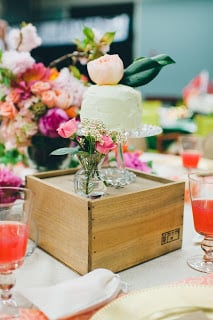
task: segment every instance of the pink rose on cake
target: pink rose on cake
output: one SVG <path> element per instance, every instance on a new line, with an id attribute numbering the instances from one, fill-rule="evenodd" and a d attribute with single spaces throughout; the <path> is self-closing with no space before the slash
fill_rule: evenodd
<path id="1" fill-rule="evenodd" d="M 87 67 L 88 72 L 90 77 L 92 81 L 98 85 L 111 85 L 119 83 L 123 76 L 124 71 L 124 67 L 123 62 L 117 54 L 109 55 L 110 54 L 105 54 L 105 55 L 99 58 L 92 61 L 88 62 Z"/>

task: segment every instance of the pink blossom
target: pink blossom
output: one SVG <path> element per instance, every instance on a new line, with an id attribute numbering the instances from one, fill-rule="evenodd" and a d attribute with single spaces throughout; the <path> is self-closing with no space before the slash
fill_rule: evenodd
<path id="1" fill-rule="evenodd" d="M 30 23 L 21 28 L 21 30 L 17 29 L 13 29 L 9 32 L 8 37 L 8 44 L 10 48 L 19 51 L 28 51 L 28 52 L 35 48 L 39 46 L 42 42 L 41 38 L 37 35 L 37 31 L 35 27 Z"/>
<path id="2" fill-rule="evenodd" d="M 117 145 L 115 144 L 110 136 L 103 136 L 101 142 L 97 142 L 96 145 L 96 149 L 99 153 L 104 154 L 106 154 L 112 150 L 116 148 Z"/>
<path id="3" fill-rule="evenodd" d="M 40 94 L 44 92 L 45 91 L 49 90 L 51 87 L 50 83 L 42 81 L 39 81 L 35 82 L 33 85 L 32 83 L 31 90 L 33 94 Z"/>
<path id="4" fill-rule="evenodd" d="M 78 123 L 75 119 L 75 118 L 72 119 L 62 124 L 57 130 L 58 134 L 63 138 L 69 138 L 77 132 L 78 128 Z"/>
<path id="5" fill-rule="evenodd" d="M 78 106 L 80 107 L 81 105 L 84 93 L 87 89 L 87 88 L 83 83 L 83 82 L 79 80 L 71 74 L 68 68 L 62 68 L 60 72 L 58 77 L 55 79 L 54 84 L 54 88 L 57 89 L 62 89 L 67 90 L 67 91 L 72 93 L 72 105 Z"/>
<path id="6" fill-rule="evenodd" d="M 33 135 L 37 133 L 38 130 L 37 125 L 33 120 L 33 115 L 29 109 L 24 109 L 23 107 L 14 119 L 8 120 L 7 118 L 3 118 L 1 123 L 0 130 L 0 134 L 1 140 L 4 144 L 6 150 L 15 149 L 17 148 L 20 149 L 29 145 L 30 144 L 30 140 Z"/>
<path id="7" fill-rule="evenodd" d="M 38 102 L 39 102 L 39 97 L 37 96 L 33 96 L 34 95 L 30 96 L 30 97 L 26 99 L 22 99 L 19 103 L 18 106 L 19 104 L 20 109 L 28 109 L 34 104 Z"/>
<path id="8" fill-rule="evenodd" d="M 65 111 L 63 109 L 57 108 L 52 108 L 48 110 L 47 113 L 39 118 L 38 127 L 41 133 L 45 136 L 47 136 L 53 138 L 58 137 L 58 135 L 57 130 L 60 125 L 68 120 L 69 120 L 69 118 Z"/>
<path id="9" fill-rule="evenodd" d="M 119 82 L 123 76 L 124 68 L 123 62 L 117 54 L 111 55 L 105 54 L 105 55 L 97 59 L 88 62 L 87 67 L 88 72 L 90 77 L 92 81 L 99 85 L 110 85 L 119 83 Z"/>
<path id="10" fill-rule="evenodd" d="M 36 81 L 45 81 L 49 80 L 51 73 L 51 69 L 47 68 L 44 64 L 40 62 L 41 63 L 35 63 L 31 68 L 26 70 L 24 74 L 22 76 L 23 80 L 27 82 L 31 85 Z"/>
<path id="11" fill-rule="evenodd" d="M 8 101 L 9 102 L 5 101 L 6 102 L 1 102 L 0 105 L 0 116 L 7 117 L 9 119 L 13 119 L 17 113 L 17 111 L 13 103 L 14 102 Z"/>
<path id="12" fill-rule="evenodd" d="M 23 182 L 21 178 L 17 176 L 14 172 L 5 167 L 1 167 L 3 168 L 0 168 L 0 185 L 1 187 L 5 187 L 10 186 L 17 187 L 21 186 Z"/>
<path id="13" fill-rule="evenodd" d="M 26 82 L 22 81 L 21 81 L 17 83 L 16 84 L 16 88 L 14 88 L 14 90 L 16 93 L 16 94 L 20 96 L 21 100 L 25 100 L 29 98 L 31 96 L 31 92 L 30 88 Z"/>
<path id="14" fill-rule="evenodd" d="M 56 95 L 54 91 L 52 90 L 47 90 L 49 91 L 44 91 L 41 95 L 41 101 L 49 108 L 55 107 L 56 105 Z"/>
<path id="15" fill-rule="evenodd" d="M 56 98 L 56 106 L 60 108 L 65 109 L 69 108 L 72 104 L 72 96 L 70 92 L 66 89 L 62 90 L 55 90 Z"/>
<path id="16" fill-rule="evenodd" d="M 9 102 L 13 102 L 15 104 L 19 102 L 21 97 L 19 91 L 18 93 L 16 89 L 11 89 L 7 96 L 6 97 L 6 101 Z"/>
<path id="17" fill-rule="evenodd" d="M 136 151 L 134 152 L 124 152 L 123 156 L 124 158 L 124 163 L 126 167 L 133 168 L 133 169 L 149 173 L 151 173 L 152 170 L 151 169 L 146 163 L 141 161 L 139 157 L 140 155 L 140 153 Z"/>
<path id="18" fill-rule="evenodd" d="M 18 76 L 23 73 L 28 69 L 31 68 L 35 61 L 32 57 L 29 52 L 19 52 L 11 50 L 12 51 L 4 51 L 2 57 L 2 61 L 1 65 L 2 67 L 10 69 L 15 76 Z"/>

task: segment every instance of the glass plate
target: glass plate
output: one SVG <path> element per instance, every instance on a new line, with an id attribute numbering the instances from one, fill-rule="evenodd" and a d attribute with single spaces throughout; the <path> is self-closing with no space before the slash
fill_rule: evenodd
<path id="1" fill-rule="evenodd" d="M 143 124 L 142 126 L 136 129 L 131 130 L 127 132 L 127 136 L 133 138 L 142 138 L 154 136 L 159 134 L 162 133 L 162 128 L 158 126 L 150 124 Z"/>
<path id="2" fill-rule="evenodd" d="M 207 315 L 209 319 L 213 319 L 213 287 L 211 286 L 185 285 L 175 286 L 171 286 L 151 288 L 133 292 L 119 298 L 113 301 L 101 309 L 92 316 L 91 320 L 133 320 L 164 320 L 177 319 L 184 314 L 194 311 L 201 310 Z M 176 316 L 173 311 L 176 310 Z"/>

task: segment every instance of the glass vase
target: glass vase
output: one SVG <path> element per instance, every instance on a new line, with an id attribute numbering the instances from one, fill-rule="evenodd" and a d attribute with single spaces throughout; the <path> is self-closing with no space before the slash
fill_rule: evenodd
<path id="1" fill-rule="evenodd" d="M 81 163 L 81 168 L 75 173 L 74 180 L 74 190 L 78 195 L 92 199 L 96 199 L 101 197 L 105 194 L 107 187 L 106 183 L 101 176 L 100 169 L 104 159 L 104 155 L 98 153 L 90 154 L 83 152 L 79 152 L 77 155 L 80 165 Z"/>

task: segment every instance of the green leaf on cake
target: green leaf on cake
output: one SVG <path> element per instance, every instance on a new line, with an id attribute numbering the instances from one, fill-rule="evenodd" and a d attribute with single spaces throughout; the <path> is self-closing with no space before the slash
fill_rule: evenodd
<path id="1" fill-rule="evenodd" d="M 124 70 L 124 74 L 122 79 L 119 83 L 124 84 L 133 87 L 137 87 L 142 86 L 148 83 L 153 80 L 164 66 L 175 63 L 175 62 L 172 58 L 165 54 L 161 54 L 150 58 L 142 57 L 135 60 Z"/>

